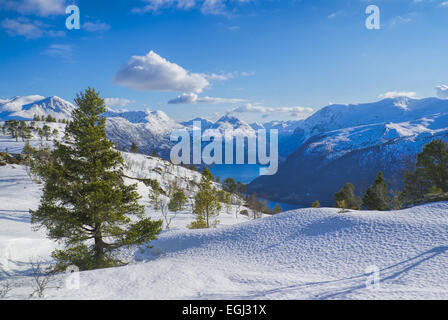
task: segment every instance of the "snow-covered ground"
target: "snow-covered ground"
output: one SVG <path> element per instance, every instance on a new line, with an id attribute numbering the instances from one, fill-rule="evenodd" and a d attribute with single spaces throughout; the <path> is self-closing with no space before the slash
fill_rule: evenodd
<path id="1" fill-rule="evenodd" d="M 163 231 L 151 249 L 135 248 L 122 252 L 130 264 L 124 267 L 84 272 L 80 273 L 80 289 L 70 289 L 65 286 L 66 275 L 59 275 L 45 294 L 46 299 L 448 299 L 448 202 L 440 202 L 399 211 L 383 212 L 354 211 L 346 213 L 330 208 L 296 210 L 252 221 L 243 216 L 222 212 L 219 218 L 221 224 L 217 229 L 203 230 L 188 230 L 185 226 L 194 218 L 188 211 L 177 214 L 170 229 Z M 32 279 L 26 276 L 30 269 L 29 260 L 48 260 L 50 252 L 58 245 L 46 239 L 44 233 L 32 231 L 28 209 L 37 207 L 41 188 L 29 179 L 23 166 L 0 167 L 0 284 L 11 280 L 14 286 L 6 298 L 15 299 L 28 298 L 32 290 Z M 380 289 L 366 288 L 366 280 L 370 279 L 373 266 L 379 269 Z M 156 218 L 156 213 L 148 209 L 147 214 Z M 141 200 L 147 203 L 147 197 Z"/>

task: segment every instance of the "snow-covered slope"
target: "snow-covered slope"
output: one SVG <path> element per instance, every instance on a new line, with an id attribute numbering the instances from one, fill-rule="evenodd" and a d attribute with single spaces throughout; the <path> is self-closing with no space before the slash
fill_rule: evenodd
<path id="1" fill-rule="evenodd" d="M 122 154 L 125 161 L 126 167 L 124 173 L 128 178 L 130 183 L 134 183 L 140 181 L 141 187 L 143 187 L 141 180 L 150 179 L 158 181 L 162 189 L 167 193 L 171 184 L 175 183 L 180 188 L 185 191 L 186 197 L 193 198 L 198 189 L 202 176 L 200 172 L 191 170 L 181 166 L 175 165 L 170 162 L 157 157 L 148 156 L 141 154 L 135 154 L 123 152 Z M 141 192 L 141 194 L 146 196 L 148 194 L 149 188 L 148 190 Z"/>
<path id="2" fill-rule="evenodd" d="M 29 209 L 36 209 L 36 204 L 40 197 L 40 186 L 30 180 L 24 167 L 8 165 L 0 168 L 0 274 L 0 282 L 7 279 L 12 275 L 19 275 L 28 270 L 30 260 L 36 260 L 43 256 L 47 262 L 52 251 L 57 248 L 57 244 L 46 238 L 44 232 L 33 232 L 30 219 Z"/>
<path id="3" fill-rule="evenodd" d="M 42 185 L 32 181 L 28 174 L 29 170 L 24 165 L 5 165 L 0 167 L 0 236 L 0 288 L 4 281 L 14 280 L 15 286 L 21 286 L 24 281 L 28 283 L 29 278 L 20 278 L 24 276 L 29 276 L 31 272 L 30 261 L 39 262 L 44 265 L 51 261 L 50 253 L 59 246 L 57 243 L 47 239 L 42 231 L 34 231 L 30 223 L 29 209 L 36 209 L 39 203 Z M 191 209 L 191 204 L 201 178 L 201 173 L 182 167 L 176 166 L 162 159 L 138 154 L 123 153 L 126 165 L 124 169 L 125 183 L 132 184 L 137 184 L 137 190 L 141 196 L 140 203 L 145 206 L 147 215 L 153 219 L 163 219 L 162 214 L 153 210 L 149 202 L 149 194 L 152 188 L 143 181 L 149 179 L 158 181 L 162 189 L 167 193 L 171 184 L 175 184 L 179 187 L 184 189 L 189 203 L 184 210 L 177 214 L 169 213 L 168 216 L 172 219 L 171 230 L 186 229 L 188 224 L 196 218 Z M 249 217 L 237 214 L 245 207 L 237 205 L 232 205 L 228 207 L 224 206 L 218 218 L 220 222 L 219 227 L 249 220 Z M 123 258 L 133 262 L 133 250 L 123 252 Z M 170 200 L 163 194 L 160 199 L 166 202 Z M 164 220 L 164 228 L 167 222 Z M 237 198 L 233 198 L 234 203 Z"/>
<path id="4" fill-rule="evenodd" d="M 446 235 L 448 231 L 448 202 L 440 202 L 400 211 L 382 212 L 354 211 L 340 214 L 336 208 L 301 209 L 253 221 L 230 225 L 210 230 L 186 230 L 184 213 L 175 220 L 178 224 L 173 228 L 162 233 L 151 249 L 136 248 L 122 253 L 131 264 L 124 267 L 84 272 L 80 273 L 80 289 L 68 289 L 65 284 L 66 275 L 58 275 L 52 285 L 60 289 L 50 288 L 45 291 L 45 299 L 448 299 L 448 248 Z M 8 192 L 0 194 L 0 202 L 6 204 L 0 210 L 0 228 L 1 232 L 0 257 L 3 272 L 0 277 L 4 281 L 7 274 L 14 287 L 6 298 L 15 299 L 29 298 L 33 281 L 27 276 L 27 261 L 31 256 L 45 260 L 55 245 L 44 238 L 42 233 L 34 233 L 30 227 L 27 210 L 36 206 L 39 187 L 28 182 L 22 169 L 9 167 L 1 172 L 0 187 Z M 366 288 L 366 283 L 372 276 L 372 269 L 379 272 L 379 289 Z M 23 201 L 24 187 L 30 196 L 27 201 Z M 234 215 L 222 214 L 223 219 Z"/>

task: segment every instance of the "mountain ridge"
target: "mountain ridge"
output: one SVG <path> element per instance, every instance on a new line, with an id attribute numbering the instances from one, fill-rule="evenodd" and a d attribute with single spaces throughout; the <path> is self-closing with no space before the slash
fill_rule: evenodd
<path id="1" fill-rule="evenodd" d="M 448 142 L 448 100 L 434 98 L 425 99 L 385 99 L 372 104 L 328 106 L 304 121 L 295 131 L 291 138 L 300 146 L 280 164 L 277 175 L 258 177 L 248 185 L 248 191 L 260 193 L 271 200 L 290 202 L 302 205 L 309 205 L 316 200 L 327 206 L 334 205 L 333 196 L 346 182 L 352 182 L 357 188 L 358 194 L 362 194 L 373 180 L 378 171 L 382 170 L 391 188 L 400 190 L 406 169 L 413 170 L 416 154 L 422 151 L 424 145 L 435 139 L 442 139 Z M 353 114 L 346 114 L 356 108 L 360 108 Z M 393 111 L 382 115 L 386 108 Z M 363 112 L 367 111 L 365 117 L 360 116 Z M 399 105 L 398 102 L 406 102 Z"/>

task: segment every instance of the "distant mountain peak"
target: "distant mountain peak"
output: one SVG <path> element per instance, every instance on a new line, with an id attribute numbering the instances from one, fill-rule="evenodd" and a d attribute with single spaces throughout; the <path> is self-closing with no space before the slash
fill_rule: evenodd
<path id="1" fill-rule="evenodd" d="M 236 117 L 228 114 L 221 117 L 221 118 L 216 121 L 216 123 L 220 123 L 224 122 L 232 124 L 235 124 L 243 122 L 244 121 L 242 121 Z"/>
<path id="2" fill-rule="evenodd" d="M 33 119 L 34 115 L 43 116 L 47 116 L 51 115 L 57 119 L 70 118 L 71 114 L 75 107 L 73 104 L 57 96 L 45 97 L 37 95 L 31 95 L 29 96 L 16 96 L 4 102 L 0 103 L 0 118 L 5 120 L 10 119 L 28 120 Z"/>

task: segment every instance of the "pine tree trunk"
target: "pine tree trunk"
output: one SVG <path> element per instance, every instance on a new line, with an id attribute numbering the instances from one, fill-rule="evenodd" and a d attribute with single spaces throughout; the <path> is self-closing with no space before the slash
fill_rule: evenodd
<path id="1" fill-rule="evenodd" d="M 103 241 L 103 239 L 101 231 L 101 224 L 97 224 L 96 228 L 94 229 L 98 230 L 95 232 L 94 241 L 95 241 L 94 246 L 94 253 L 95 263 L 97 268 L 101 268 L 104 261 L 104 252 L 105 244 Z"/>

